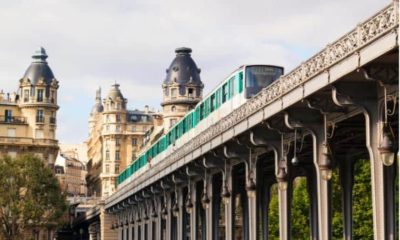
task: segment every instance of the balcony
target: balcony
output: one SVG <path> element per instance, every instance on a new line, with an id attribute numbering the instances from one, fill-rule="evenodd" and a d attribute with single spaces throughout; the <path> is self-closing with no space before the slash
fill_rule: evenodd
<path id="1" fill-rule="evenodd" d="M 7 116 L 0 116 L 0 123 L 13 124 L 26 124 L 26 119 L 23 117 Z"/>
<path id="2" fill-rule="evenodd" d="M 58 140 L 52 139 L 36 139 L 24 137 L 0 137 L 0 144 L 8 144 L 29 145 L 33 145 L 38 146 L 36 145 L 45 146 L 54 146 L 58 145 Z"/>

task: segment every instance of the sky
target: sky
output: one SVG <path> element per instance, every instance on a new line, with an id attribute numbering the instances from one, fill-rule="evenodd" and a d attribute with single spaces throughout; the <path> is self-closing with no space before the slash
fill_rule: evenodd
<path id="1" fill-rule="evenodd" d="M 142 109 L 146 104 L 155 109 L 161 109 L 160 104 L 162 97 L 161 84 L 166 75 L 166 70 L 175 56 L 174 49 L 183 46 L 193 48 L 192 56 L 201 70 L 201 77 L 205 87 L 205 93 L 211 90 L 231 72 L 242 64 L 260 63 L 284 66 L 286 73 L 303 62 L 390 3 L 388 0 L 301 0 L 248 0 L 244 1 L 232 0 L 112 0 L 16 0 L 10 1 L 0 0 L 0 89 L 9 92 L 18 90 L 18 82 L 31 62 L 31 55 L 39 46 L 43 46 L 49 55 L 48 62 L 60 84 L 58 92 L 59 102 L 57 136 L 60 142 L 66 144 L 82 143 L 88 136 L 88 118 L 91 108 L 94 103 L 95 90 L 101 86 L 103 98 L 115 82 L 119 83 L 124 97 L 128 99 L 128 108 L 133 109 Z"/>

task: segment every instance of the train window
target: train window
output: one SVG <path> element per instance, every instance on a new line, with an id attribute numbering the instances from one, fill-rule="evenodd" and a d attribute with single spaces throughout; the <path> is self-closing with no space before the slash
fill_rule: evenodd
<path id="1" fill-rule="evenodd" d="M 211 100 L 210 109 L 212 113 L 216 108 L 216 98 L 215 93 L 211 95 Z"/>
<path id="2" fill-rule="evenodd" d="M 251 66 L 246 68 L 246 97 L 249 98 L 257 94 L 261 89 L 266 87 L 272 83 L 274 81 L 280 76 L 283 74 L 283 70 L 281 67 L 263 66 Z"/>
<path id="3" fill-rule="evenodd" d="M 237 75 L 238 85 L 238 91 L 240 94 L 243 90 L 243 72 L 241 72 Z"/>
<path id="4" fill-rule="evenodd" d="M 222 103 L 225 103 L 228 99 L 228 83 L 225 83 L 222 87 Z"/>
<path id="5" fill-rule="evenodd" d="M 200 106 L 200 118 L 198 119 L 202 120 L 204 117 L 204 101 Z"/>

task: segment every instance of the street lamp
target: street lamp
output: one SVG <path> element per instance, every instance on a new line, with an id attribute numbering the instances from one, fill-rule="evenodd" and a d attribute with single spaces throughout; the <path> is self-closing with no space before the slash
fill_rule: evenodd
<path id="1" fill-rule="evenodd" d="M 228 184 L 224 183 L 224 186 L 223 186 L 221 195 L 223 202 L 225 205 L 229 204 L 231 195 L 227 185 Z"/>
<path id="2" fill-rule="evenodd" d="M 297 157 L 297 128 L 295 128 L 294 135 L 294 155 L 291 161 L 294 166 L 298 166 L 299 164 L 299 159 Z"/>
<path id="3" fill-rule="evenodd" d="M 287 189 L 287 176 L 286 169 L 283 167 L 279 167 L 278 172 L 276 176 L 278 183 L 278 188 L 283 191 Z"/>
<path id="4" fill-rule="evenodd" d="M 246 187 L 247 192 L 247 196 L 250 198 L 254 198 L 256 195 L 256 185 L 254 181 L 253 177 L 249 177 L 249 179 L 248 183 Z"/>
<path id="5" fill-rule="evenodd" d="M 203 191 L 202 197 L 201 202 L 202 200 L 202 205 L 204 209 L 208 209 L 209 208 L 210 200 L 208 196 L 206 186 Z"/>
<path id="6" fill-rule="evenodd" d="M 390 127 L 386 122 L 385 125 L 382 130 L 382 134 L 381 138 L 380 145 L 378 148 L 380 155 L 381 160 L 384 165 L 387 166 L 391 166 L 394 162 L 395 156 L 394 147 L 394 143 L 390 129 Z"/>
<path id="7" fill-rule="evenodd" d="M 321 175 L 323 179 L 327 181 L 331 179 L 332 175 L 332 161 L 328 146 L 326 142 L 324 144 L 323 142 L 322 156 L 319 166 L 321 171 Z"/>
<path id="8" fill-rule="evenodd" d="M 324 123 L 324 141 L 322 144 L 322 150 L 321 159 L 319 159 L 319 167 L 321 172 L 321 176 L 323 180 L 328 181 L 332 178 L 332 157 L 330 152 L 329 149 L 327 133 L 327 118 L 326 114 L 323 115 Z"/>

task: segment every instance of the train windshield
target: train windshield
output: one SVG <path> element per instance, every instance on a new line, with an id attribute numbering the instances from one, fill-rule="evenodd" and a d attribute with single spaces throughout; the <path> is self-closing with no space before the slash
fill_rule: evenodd
<path id="1" fill-rule="evenodd" d="M 283 74 L 283 68 L 281 67 L 269 66 L 248 66 L 250 67 L 246 67 L 246 84 L 245 82 L 246 90 L 246 98 L 251 98 L 274 81 L 280 76 Z"/>

